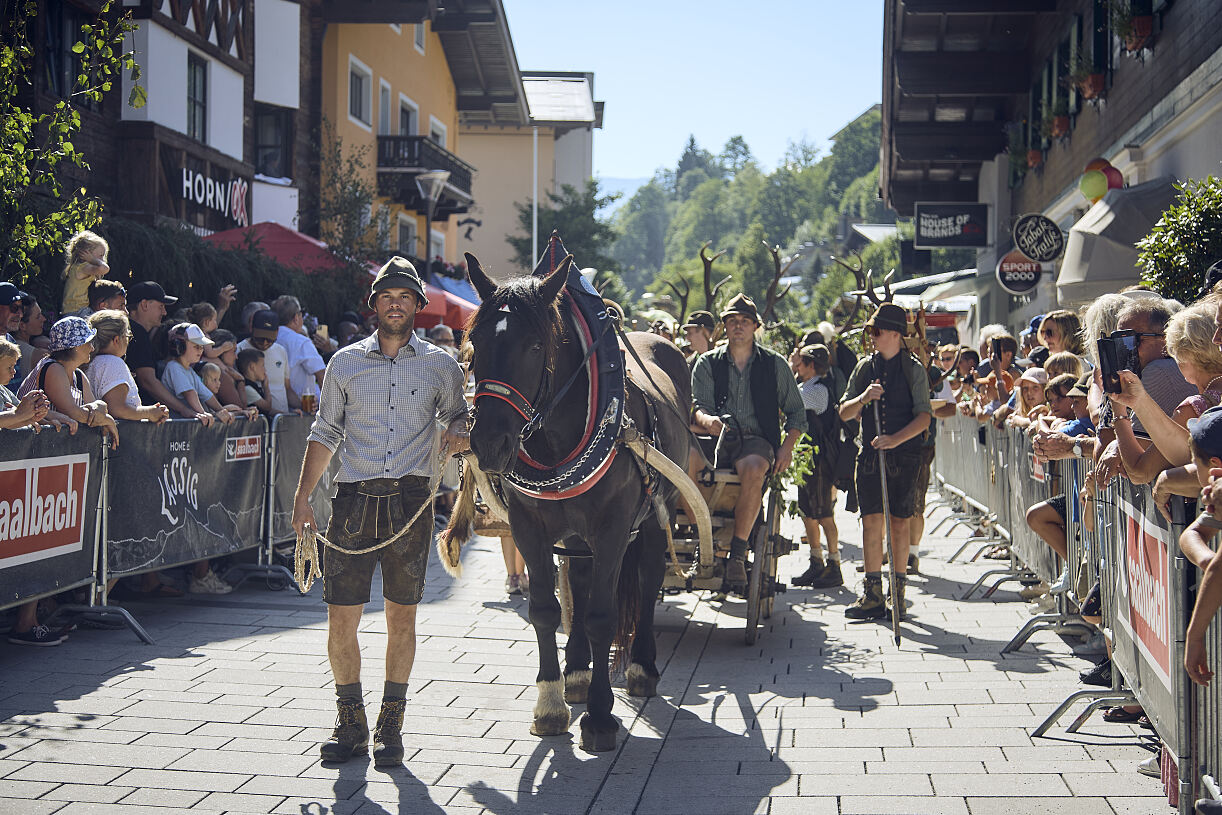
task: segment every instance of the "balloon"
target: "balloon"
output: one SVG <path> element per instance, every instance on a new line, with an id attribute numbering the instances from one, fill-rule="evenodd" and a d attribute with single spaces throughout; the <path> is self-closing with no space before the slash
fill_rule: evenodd
<path id="1" fill-rule="evenodd" d="M 1103 196 L 1108 191 L 1108 179 L 1104 172 L 1099 170 L 1092 170 L 1083 174 L 1080 180 L 1079 188 L 1084 197 L 1093 202 Z"/>
<path id="2" fill-rule="evenodd" d="M 1120 189 L 1124 187 L 1124 178 L 1122 173 L 1114 167 L 1110 166 L 1102 170 L 1107 179 L 1108 189 Z"/>
<path id="3" fill-rule="evenodd" d="M 1094 170 L 1103 170 L 1106 168 L 1111 166 L 1109 161 L 1101 157 L 1098 157 L 1088 162 L 1084 169 L 1084 173 Z"/>

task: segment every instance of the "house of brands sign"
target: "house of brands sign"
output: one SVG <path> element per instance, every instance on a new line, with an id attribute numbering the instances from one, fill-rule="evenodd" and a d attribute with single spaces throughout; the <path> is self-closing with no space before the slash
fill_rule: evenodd
<path id="1" fill-rule="evenodd" d="M 983 247 L 988 245 L 988 205 L 981 203 L 949 203 L 917 202 L 914 207 L 915 237 L 914 244 L 916 248 L 963 247 Z"/>
<path id="2" fill-rule="evenodd" d="M 1049 263 L 1061 256 L 1065 246 L 1065 238 L 1060 228 L 1055 222 L 1043 215 L 1036 213 L 1021 216 L 1015 223 L 1012 234 L 1014 245 L 1027 257 L 1037 262 Z"/>
<path id="3" fill-rule="evenodd" d="M 248 181 L 234 175 L 226 179 L 214 179 L 184 166 L 182 170 L 182 196 L 185 201 L 210 209 L 232 220 L 237 227 L 245 227 L 249 225 L 247 209 Z"/>
<path id="4" fill-rule="evenodd" d="M 90 456 L 83 454 L 50 458 L 13 461 L 0 463 L 0 569 L 78 551 L 82 549 L 85 514 L 85 498 Z"/>
<path id="5" fill-rule="evenodd" d="M 1043 273 L 1050 270 L 1046 265 L 1033 260 L 1020 251 L 1016 249 L 1010 251 L 999 260 L 995 271 L 998 282 L 1005 291 L 1015 296 L 1026 294 L 1036 287 Z"/>

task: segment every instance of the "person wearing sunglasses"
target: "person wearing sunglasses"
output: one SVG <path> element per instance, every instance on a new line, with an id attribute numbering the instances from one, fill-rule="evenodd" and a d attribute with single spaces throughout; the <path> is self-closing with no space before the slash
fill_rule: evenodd
<path id="1" fill-rule="evenodd" d="M 258 310 L 250 316 L 251 335 L 236 346 L 239 353 L 248 349 L 258 350 L 263 354 L 268 385 L 268 395 L 273 413 L 281 413 L 300 412 L 300 398 L 292 389 L 289 379 L 289 363 L 288 352 L 277 340 L 280 322 L 276 312 L 269 309 Z"/>

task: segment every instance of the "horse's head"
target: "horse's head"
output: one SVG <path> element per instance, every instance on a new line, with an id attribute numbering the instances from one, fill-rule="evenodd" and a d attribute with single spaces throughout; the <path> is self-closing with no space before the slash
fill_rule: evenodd
<path id="1" fill-rule="evenodd" d="M 567 258 L 546 278 L 526 277 L 509 281 L 499 286 L 484 273 L 477 259 L 468 253 L 466 257 L 470 279 L 482 300 L 468 327 L 468 336 L 473 348 L 472 368 L 476 382 L 476 419 L 471 430 L 471 447 L 482 471 L 502 474 L 512 469 L 525 429 L 538 429 L 532 422 L 551 396 L 557 354 L 563 333 L 558 304 L 571 258 Z"/>

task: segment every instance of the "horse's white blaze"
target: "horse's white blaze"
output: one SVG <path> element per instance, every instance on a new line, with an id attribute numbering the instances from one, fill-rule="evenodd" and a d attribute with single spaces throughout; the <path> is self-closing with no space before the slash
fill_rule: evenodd
<path id="1" fill-rule="evenodd" d="M 537 692 L 537 700 L 533 714 L 535 721 L 552 718 L 567 718 L 569 714 L 569 709 L 563 698 L 564 679 L 556 680 L 542 680 L 536 682 Z"/>
<path id="2" fill-rule="evenodd" d="M 507 318 L 502 318 L 495 324 L 494 328 L 497 335 L 500 335 L 506 332 L 508 327 L 508 322 Z"/>

